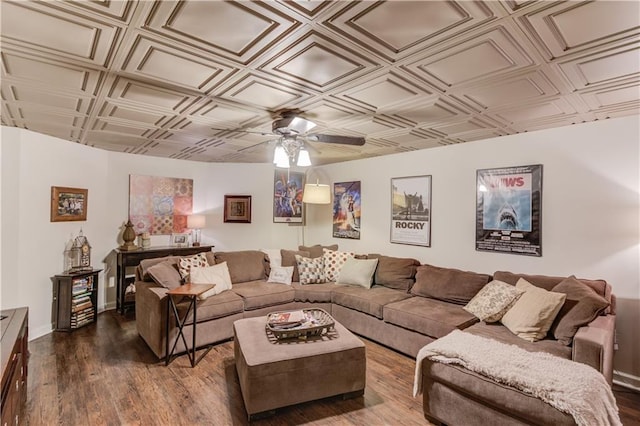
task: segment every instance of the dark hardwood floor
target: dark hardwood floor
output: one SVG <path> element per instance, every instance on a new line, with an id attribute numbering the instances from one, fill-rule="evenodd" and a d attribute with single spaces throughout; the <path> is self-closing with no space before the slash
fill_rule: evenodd
<path id="1" fill-rule="evenodd" d="M 114 311 L 108 311 L 99 315 L 97 323 L 70 333 L 55 332 L 30 342 L 29 376 L 26 424 L 35 425 L 241 425 L 247 423 L 233 358 L 233 341 L 216 345 L 193 370 L 186 356 L 177 357 L 168 368 L 156 358 L 136 332 L 135 321 L 130 315 L 124 317 Z M 367 354 L 367 387 L 363 397 L 346 400 L 332 398 L 281 409 L 274 416 L 251 422 L 256 425 L 429 425 L 423 416 L 421 398 L 411 397 L 415 363 L 413 359 L 365 339 Z M 614 390 L 624 425 L 640 425 L 640 394 L 615 386 Z"/>

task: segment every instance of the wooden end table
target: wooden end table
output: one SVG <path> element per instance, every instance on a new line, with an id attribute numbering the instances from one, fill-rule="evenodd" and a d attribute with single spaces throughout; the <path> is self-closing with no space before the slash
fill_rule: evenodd
<path id="1" fill-rule="evenodd" d="M 171 290 L 167 293 L 168 297 L 166 323 L 166 337 L 165 366 L 168 366 L 171 361 L 175 358 L 174 353 L 179 339 L 182 338 L 188 357 L 193 368 L 208 352 L 212 347 L 210 344 L 203 353 L 196 360 L 196 344 L 197 300 L 198 296 L 207 291 L 215 287 L 215 284 L 190 284 L 190 283 Z M 189 305 L 183 319 L 180 318 L 174 298 L 175 296 L 186 297 L 190 299 Z M 190 350 L 183 331 L 190 312 L 193 307 L 192 338 L 192 346 Z M 178 329 L 178 334 L 169 352 L 170 316 L 170 311 L 173 311 Z"/>

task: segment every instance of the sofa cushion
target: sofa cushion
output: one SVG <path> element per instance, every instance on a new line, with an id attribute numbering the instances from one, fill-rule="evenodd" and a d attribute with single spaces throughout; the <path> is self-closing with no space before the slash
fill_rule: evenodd
<path id="1" fill-rule="evenodd" d="M 337 280 L 337 284 L 342 285 L 355 285 L 363 287 L 367 289 L 371 288 L 375 271 L 377 265 L 378 259 L 359 259 L 351 258 L 346 261 L 341 270 Z"/>
<path id="2" fill-rule="evenodd" d="M 412 297 L 404 292 L 381 286 L 375 286 L 369 289 L 357 286 L 336 286 L 332 293 L 332 303 L 356 310 L 383 319 L 383 307 L 388 304 Z"/>
<path id="3" fill-rule="evenodd" d="M 324 274 L 324 266 L 322 257 L 315 258 L 311 258 L 295 255 L 297 265 L 299 273 L 299 282 L 304 285 L 307 284 L 314 284 L 326 282 Z"/>
<path id="4" fill-rule="evenodd" d="M 441 338 L 455 329 L 464 329 L 479 321 L 474 315 L 465 311 L 461 306 L 435 299 L 420 297 L 412 297 L 405 300 L 388 304 L 383 309 L 383 317 L 385 322 L 392 324 L 430 336 L 434 338 Z"/>
<path id="5" fill-rule="evenodd" d="M 272 266 L 267 282 L 272 283 L 291 285 L 294 268 L 293 266 Z"/>
<path id="6" fill-rule="evenodd" d="M 328 282 L 333 282 L 337 281 L 337 279 L 343 266 L 348 259 L 354 257 L 356 253 L 350 252 L 344 252 L 335 250 L 323 249 L 323 259 L 325 279 Z"/>
<path id="7" fill-rule="evenodd" d="M 421 264 L 418 260 L 411 258 L 403 258 L 380 255 L 381 254 L 368 254 L 368 259 L 377 258 L 378 262 L 374 278 L 374 284 L 381 285 L 391 288 L 407 291 L 414 285 L 417 268 Z"/>
<path id="8" fill-rule="evenodd" d="M 231 291 L 226 291 L 219 294 L 209 297 L 205 300 L 197 301 L 197 319 L 198 323 L 243 312 L 244 306 L 243 299 L 238 295 Z M 185 298 L 182 302 L 177 303 L 177 309 L 181 318 L 183 318 L 189 305 L 189 301 Z M 193 311 L 192 309 L 186 321 L 187 324 L 193 322 Z M 170 320 L 174 321 L 173 315 L 170 315 Z"/>
<path id="9" fill-rule="evenodd" d="M 548 290 L 552 290 L 558 284 L 563 281 L 566 277 L 549 276 L 541 275 L 532 275 L 508 272 L 509 271 L 496 271 L 493 276 L 495 279 L 515 285 L 521 277 L 534 285 Z M 603 312 L 603 314 L 615 314 L 615 299 L 613 295 L 611 286 L 605 280 L 591 280 L 578 278 L 578 280 L 590 287 L 599 295 L 605 298 L 610 304 Z"/>
<path id="10" fill-rule="evenodd" d="M 410 292 L 415 295 L 434 298 L 453 303 L 462 304 L 466 304 L 488 283 L 491 278 L 489 275 L 450 268 L 445 268 L 428 265 L 422 265 L 417 268 L 416 281 Z"/>
<path id="11" fill-rule="evenodd" d="M 140 277 L 142 281 L 153 281 L 152 277 L 148 273 L 148 269 L 154 265 L 160 263 L 164 262 L 168 262 L 177 266 L 181 256 L 166 256 L 164 257 L 145 259 L 141 260 L 138 267 Z"/>
<path id="12" fill-rule="evenodd" d="M 463 309 L 473 314 L 481 320 L 490 323 L 499 321 L 502 317 L 524 292 L 524 290 L 518 289 L 514 286 L 497 280 L 493 280 L 481 289 L 474 297 Z"/>
<path id="13" fill-rule="evenodd" d="M 275 285 L 269 284 L 264 281 L 253 281 L 233 285 L 232 291 L 241 296 L 244 302 L 244 310 L 252 310 L 270 306 L 288 303 L 294 300 L 295 291 L 290 286 L 282 285 Z"/>
<path id="14" fill-rule="evenodd" d="M 520 338 L 512 333 L 503 325 L 499 323 L 489 324 L 482 322 L 473 325 L 465 329 L 465 332 L 471 333 L 500 341 L 504 343 L 511 344 L 532 352 L 541 351 L 567 359 L 571 359 L 572 349 L 566 346 L 554 339 L 548 337 L 535 342 L 531 342 Z"/>
<path id="15" fill-rule="evenodd" d="M 168 289 L 174 289 L 179 287 L 183 284 L 182 278 L 177 268 L 177 264 L 172 260 L 159 262 L 146 269 L 148 275 L 156 283 Z"/>
<path id="16" fill-rule="evenodd" d="M 516 285 L 517 288 L 525 291 L 512 307 L 502 317 L 501 322 L 513 333 L 519 337 L 528 341 L 534 342 L 543 339 L 546 335 L 566 298 L 566 294 L 552 292 L 528 283 L 525 279 L 521 278 Z"/>
<path id="17" fill-rule="evenodd" d="M 566 299 L 551 327 L 550 331 L 557 340 L 566 345 L 570 345 L 574 336 L 579 328 L 593 321 L 609 304 L 605 299 L 597 294 L 593 289 L 571 276 L 567 278 L 553 288 L 552 291 L 567 294 Z"/>
<path id="18" fill-rule="evenodd" d="M 323 257 L 323 249 L 326 249 L 334 251 L 338 251 L 338 245 L 336 244 L 325 246 L 317 244 L 312 246 L 306 246 L 300 245 L 297 250 L 309 252 L 309 257 L 314 258 Z"/>
<path id="19" fill-rule="evenodd" d="M 190 280 L 192 284 L 215 284 L 215 287 L 199 295 L 197 299 L 204 300 L 211 296 L 221 293 L 232 288 L 232 284 L 228 267 L 226 262 L 223 263 L 205 267 L 191 267 Z"/>
<path id="20" fill-rule="evenodd" d="M 294 266 L 292 278 L 292 282 L 300 282 L 298 268 L 295 256 L 298 255 L 304 257 L 310 257 L 309 251 L 298 251 L 281 249 L 281 262 L 282 266 Z"/>
<path id="21" fill-rule="evenodd" d="M 268 275 L 267 271 L 268 263 L 268 256 L 264 253 L 258 250 L 245 250 L 241 251 L 216 252 L 215 257 L 216 265 L 226 261 L 228 267 L 231 279 L 233 284 L 266 279 Z"/>
<path id="22" fill-rule="evenodd" d="M 303 285 L 299 283 L 292 283 L 292 286 L 295 291 L 294 299 L 295 301 L 316 303 L 330 303 L 332 299 L 332 292 L 336 287 L 336 283 L 328 283 L 309 285 Z"/>

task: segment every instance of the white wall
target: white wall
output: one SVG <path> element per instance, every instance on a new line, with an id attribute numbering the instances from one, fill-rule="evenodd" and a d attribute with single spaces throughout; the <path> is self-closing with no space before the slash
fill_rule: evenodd
<path id="1" fill-rule="evenodd" d="M 362 253 L 378 252 L 398 256 L 412 256 L 426 263 L 490 273 L 502 269 L 521 272 L 603 278 L 611 283 L 618 298 L 618 341 L 621 349 L 616 355 L 617 378 L 640 386 L 640 341 L 637 330 L 640 319 L 639 143 L 640 123 L 637 116 L 522 134 L 453 146 L 312 168 L 308 174 L 312 182 L 317 175 L 322 183 L 358 180 L 362 182 L 363 209 L 361 241 L 331 238 L 331 206 L 307 206 L 306 243 L 339 243 L 340 247 Z M 106 269 L 101 275 L 100 309 L 115 307 L 114 269 L 111 252 L 119 243 L 122 226 L 128 215 L 128 174 L 194 178 L 194 211 L 207 215 L 207 227 L 203 232 L 203 242 L 214 244 L 219 251 L 252 248 L 294 247 L 301 242 L 301 227 L 272 223 L 273 166 L 266 164 L 225 164 L 192 162 L 107 152 L 24 130 L 2 127 L 0 190 L 1 197 L 0 307 L 30 306 L 30 336 L 34 338 L 51 330 L 51 277 L 62 270 L 62 253 L 65 242 L 82 228 L 93 246 L 93 266 Z M 474 251 L 476 169 L 543 163 L 542 258 Z M 428 248 L 389 243 L 390 178 L 426 174 L 433 175 L 432 247 Z M 69 186 L 90 189 L 87 222 L 50 223 L 50 186 Z M 252 224 L 225 224 L 222 220 L 223 194 L 248 194 L 253 196 Z M 168 237 L 154 237 L 153 245 L 168 244 Z"/>
<path id="2" fill-rule="evenodd" d="M 620 349 L 616 356 L 616 369 L 635 376 L 635 385 L 640 387 L 640 336 L 637 332 L 640 318 L 639 149 L 640 123 L 637 116 L 502 137 L 483 141 L 317 167 L 314 172 L 330 177 L 331 183 L 360 180 L 362 188 L 361 240 L 332 239 L 331 206 L 311 206 L 308 210 L 308 240 L 326 243 L 338 243 L 341 248 L 363 253 L 379 252 L 399 256 L 412 256 L 425 263 L 489 273 L 499 270 L 566 276 L 572 274 L 587 278 L 602 278 L 611 283 L 618 298 L 618 341 Z M 543 257 L 533 257 L 475 251 L 475 182 L 477 169 L 524 165 L 543 164 L 542 235 Z M 390 203 L 390 178 L 432 174 L 432 243 L 430 248 L 389 243 Z"/>

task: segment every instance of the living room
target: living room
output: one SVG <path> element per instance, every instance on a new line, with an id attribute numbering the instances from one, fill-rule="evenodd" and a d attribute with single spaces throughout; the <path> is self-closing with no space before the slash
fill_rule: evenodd
<path id="1" fill-rule="evenodd" d="M 640 152 L 638 143 L 640 117 L 636 114 L 565 125 L 427 149 L 313 166 L 304 170 L 307 181 L 331 185 L 338 182 L 361 181 L 362 201 L 361 238 L 357 240 L 332 238 L 332 206 L 320 205 L 306 206 L 304 226 L 273 222 L 273 167 L 271 163 L 202 162 L 110 151 L 72 142 L 30 130 L 3 125 L 1 136 L 1 241 L 0 264 L 2 309 L 29 306 L 29 340 L 52 334 L 52 276 L 62 272 L 65 243 L 82 230 L 92 244 L 92 265 L 103 270 L 99 277 L 98 311 L 105 315 L 116 315 L 116 269 L 114 251 L 122 242 L 123 226 L 129 215 L 129 175 L 146 175 L 193 179 L 193 212 L 206 215 L 206 226 L 202 231 L 202 243 L 215 246 L 215 251 L 273 248 L 293 249 L 306 244 L 339 244 L 341 250 L 416 258 L 423 263 L 486 273 L 502 270 L 539 274 L 603 279 L 610 283 L 617 298 L 617 349 L 614 361 L 614 381 L 631 389 L 640 389 L 640 342 L 637 331 L 640 318 Z M 481 252 L 475 250 L 476 172 L 481 169 L 529 165 L 543 165 L 542 202 L 542 257 Z M 432 236 L 430 248 L 390 243 L 389 225 L 391 178 L 432 175 Z M 50 194 L 53 186 L 88 189 L 87 221 L 80 222 L 50 222 Z M 228 194 L 252 195 L 252 223 L 224 223 L 223 218 L 224 196 Z M 153 235 L 153 246 L 169 245 L 169 235 Z M 126 315 L 122 321 L 135 321 Z"/>

